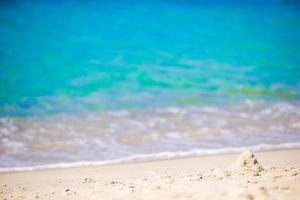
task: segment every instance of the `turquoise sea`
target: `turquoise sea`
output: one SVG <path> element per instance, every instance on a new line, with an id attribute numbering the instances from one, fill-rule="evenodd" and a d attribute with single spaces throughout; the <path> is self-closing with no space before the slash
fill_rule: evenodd
<path id="1" fill-rule="evenodd" d="M 19 167 L 97 163 L 107 163 L 218 153 L 236 151 L 247 146 L 257 150 L 277 148 L 300 147 L 300 5 L 296 1 L 272 0 L 267 1 L 203 0 L 126 0 L 80 1 L 76 0 L 56 1 L 37 1 L 0 1 L 0 169 L 4 170 Z"/>

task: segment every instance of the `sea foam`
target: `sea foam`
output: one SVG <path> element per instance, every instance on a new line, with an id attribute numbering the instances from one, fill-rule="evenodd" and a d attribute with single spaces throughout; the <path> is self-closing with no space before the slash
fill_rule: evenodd
<path id="1" fill-rule="evenodd" d="M 247 149 L 249 149 L 256 152 L 259 151 L 282 150 L 300 148 L 300 143 L 285 143 L 281 144 L 274 145 L 270 144 L 261 144 L 253 146 L 243 147 L 230 147 L 218 149 L 194 149 L 189 151 L 167 152 L 163 152 L 152 154 L 135 154 L 128 157 L 110 160 L 96 161 L 84 161 L 65 163 L 61 163 L 45 165 L 30 166 L 18 167 L 14 167 L 0 168 L 0 172 L 7 172 L 30 171 L 36 170 L 55 169 L 59 169 L 75 167 L 80 167 L 97 166 L 117 164 L 125 163 L 140 162 L 160 160 L 169 159 L 183 158 L 197 156 L 202 156 L 217 155 L 238 153 L 242 152 Z"/>

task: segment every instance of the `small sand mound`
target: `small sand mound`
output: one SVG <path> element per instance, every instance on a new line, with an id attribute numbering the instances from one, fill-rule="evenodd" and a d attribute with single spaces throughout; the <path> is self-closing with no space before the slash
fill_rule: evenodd
<path id="1" fill-rule="evenodd" d="M 228 169 L 229 171 L 240 172 L 253 172 L 258 173 L 264 171 L 264 169 L 262 165 L 258 162 L 254 154 L 249 150 L 245 150 L 239 157 Z"/>

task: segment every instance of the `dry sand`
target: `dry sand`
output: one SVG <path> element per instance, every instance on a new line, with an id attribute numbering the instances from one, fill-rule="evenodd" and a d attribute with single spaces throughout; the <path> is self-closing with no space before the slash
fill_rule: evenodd
<path id="1" fill-rule="evenodd" d="M 289 150 L 255 153 L 255 155 L 248 151 L 240 155 L 230 155 L 210 156 L 180 159 L 116 165 L 92 167 L 84 167 L 64 169 L 32 171 L 28 172 L 0 173 L 0 199 L 101 199 L 105 200 L 114 199 L 147 199 L 151 200 L 158 199 L 248 199 L 300 199 L 300 149 Z"/>

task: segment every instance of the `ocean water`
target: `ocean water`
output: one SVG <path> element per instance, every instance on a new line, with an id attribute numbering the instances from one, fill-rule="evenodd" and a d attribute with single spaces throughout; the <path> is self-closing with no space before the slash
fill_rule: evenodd
<path id="1" fill-rule="evenodd" d="M 241 1 L 219 0 L 214 2 L 202 0 L 172 0 L 76 1 L 20 1 L 0 1 L 0 170 L 9 170 L 24 167 L 32 169 L 36 167 L 103 164 L 121 162 L 240 151 L 243 147 L 250 147 L 256 150 L 300 147 L 300 5 L 293 1 L 274 0 L 264 1 Z"/>

